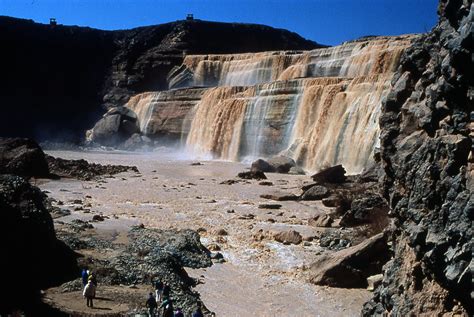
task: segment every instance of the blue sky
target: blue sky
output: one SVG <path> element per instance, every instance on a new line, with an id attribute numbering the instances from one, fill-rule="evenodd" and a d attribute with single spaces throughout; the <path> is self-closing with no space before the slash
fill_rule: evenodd
<path id="1" fill-rule="evenodd" d="M 122 29 L 169 22 L 184 18 L 187 13 L 193 13 L 196 18 L 213 21 L 257 23 L 290 30 L 300 34 L 304 37 L 321 43 L 333 45 L 365 35 L 394 35 L 429 31 L 437 21 L 436 11 L 438 0 L 0 0 L 0 15 L 4 15 L 32 19 L 38 22 L 47 23 L 50 17 L 55 17 L 60 24 L 87 26 L 109 30 Z"/>

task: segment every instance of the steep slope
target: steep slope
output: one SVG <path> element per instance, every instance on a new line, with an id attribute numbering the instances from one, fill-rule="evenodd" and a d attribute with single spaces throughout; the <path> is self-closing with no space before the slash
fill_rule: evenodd
<path id="1" fill-rule="evenodd" d="M 260 25 L 207 22 L 198 20 L 174 22 L 160 25 L 120 31 L 105 31 L 82 27 L 38 24 L 32 21 L 0 16 L 0 36 L 2 40 L 0 91 L 2 98 L 2 114 L 0 124 L 0 136 L 27 136 L 42 139 L 53 139 L 76 140 L 82 137 L 85 129 L 90 127 L 105 110 L 101 106 L 111 107 L 124 104 L 131 95 L 148 90 L 161 90 L 167 88 L 166 76 L 171 69 L 182 62 L 184 53 L 220 53 L 253 52 L 284 49 L 312 49 L 320 46 L 291 32 Z"/>
<path id="2" fill-rule="evenodd" d="M 439 6 L 439 22 L 432 32 L 417 40 L 404 54 L 393 82 L 393 88 L 384 102 L 380 121 L 381 131 L 381 155 L 385 174 L 383 185 L 386 197 L 390 204 L 393 223 L 390 232 L 395 257 L 385 266 L 382 285 L 376 292 L 373 300 L 364 306 L 363 316 L 385 315 L 389 313 L 393 316 L 421 315 L 428 316 L 473 315 L 472 266 L 474 201 L 472 196 L 473 180 L 472 141 L 469 136 L 470 115 L 474 108 L 473 54 L 474 50 L 474 34 L 473 30 L 474 6 L 471 1 L 441 0 Z"/>

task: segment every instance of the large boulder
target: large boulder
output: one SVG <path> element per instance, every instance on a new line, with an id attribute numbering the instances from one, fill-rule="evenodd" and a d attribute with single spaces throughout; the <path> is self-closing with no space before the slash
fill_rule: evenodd
<path id="1" fill-rule="evenodd" d="M 0 313 L 2 314 L 14 308 L 21 308 L 27 310 L 39 294 L 39 290 L 53 286 L 74 278 L 79 274 L 76 263 L 76 256 L 72 251 L 56 238 L 54 227 L 46 199 L 46 195 L 37 188 L 30 185 L 24 178 L 5 174 L 0 176 L 0 247 L 4 261 L 1 261 L 0 268 L 3 273 L 2 282 L 5 286 L 0 303 Z"/>
<path id="2" fill-rule="evenodd" d="M 309 278 L 312 283 L 319 285 L 325 285 L 333 287 L 354 288 L 367 288 L 367 277 L 378 274 L 382 271 L 382 266 L 390 259 L 390 253 L 386 242 L 386 238 L 380 233 L 355 246 L 321 257 L 311 265 L 309 273 Z"/>
<path id="3" fill-rule="evenodd" d="M 345 175 L 346 171 L 342 165 L 338 165 L 324 169 L 313 175 L 312 174 L 312 179 L 316 182 L 321 184 L 328 183 L 341 183 L 345 182 L 346 178 Z"/>
<path id="4" fill-rule="evenodd" d="M 124 107 L 117 107 L 109 110 L 95 125 L 88 133 L 88 141 L 104 145 L 116 145 L 127 139 L 135 133 L 140 132 L 137 122 L 137 118 L 134 112 Z"/>
<path id="5" fill-rule="evenodd" d="M 303 200 L 320 200 L 329 196 L 330 192 L 329 191 L 326 187 L 318 185 L 315 185 L 306 190 L 301 196 L 300 199 Z"/>
<path id="6" fill-rule="evenodd" d="M 296 231 L 292 230 L 288 231 L 285 231 L 274 234 L 274 239 L 279 242 L 285 244 L 300 244 L 302 241 L 302 237 L 300 233 Z"/>
<path id="7" fill-rule="evenodd" d="M 296 168 L 296 162 L 291 158 L 283 156 L 276 156 L 267 160 L 259 159 L 253 162 L 251 166 L 251 171 L 256 171 L 276 173 L 289 173 L 293 167 L 292 173 L 298 174 L 302 172 Z"/>
<path id="8" fill-rule="evenodd" d="M 44 177 L 49 175 L 48 165 L 45 158 L 45 154 L 36 142 L 30 139 L 22 138 L 4 138 L 0 137 L 0 174 L 13 174 L 28 177 L 34 176 L 39 177 Z"/>

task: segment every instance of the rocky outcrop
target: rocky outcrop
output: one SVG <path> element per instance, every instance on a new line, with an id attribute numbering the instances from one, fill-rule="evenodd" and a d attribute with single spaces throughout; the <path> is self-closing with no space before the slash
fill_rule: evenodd
<path id="1" fill-rule="evenodd" d="M 473 27 L 474 9 L 472 1 L 450 0 L 441 0 L 439 6 L 439 23 L 432 31 L 413 43 L 403 56 L 397 73 L 393 80 L 393 87 L 384 103 L 380 120 L 381 130 L 381 157 L 385 175 L 383 181 L 384 194 L 390 205 L 393 222 L 390 233 L 394 256 L 385 266 L 382 285 L 376 290 L 373 300 L 364 306 L 363 315 L 368 316 L 390 314 L 394 316 L 419 315 L 473 315 L 472 282 L 473 218 L 474 202 L 472 196 L 473 181 L 472 164 L 468 159 L 472 144 L 469 134 L 470 114 L 473 108 L 473 65 L 472 55 L 474 51 Z"/>
<path id="2" fill-rule="evenodd" d="M 4 107 L 0 123 L 0 135 L 35 137 L 40 140 L 51 139 L 76 140 L 83 137 L 84 131 L 95 123 L 105 111 L 101 106 L 107 108 L 124 105 L 131 95 L 146 91 L 168 89 L 167 76 L 173 67 L 181 64 L 185 53 L 203 54 L 216 53 L 257 52 L 275 50 L 313 49 L 321 46 L 294 33 L 261 25 L 223 23 L 200 21 L 177 21 L 160 25 L 117 31 L 105 31 L 84 27 L 40 24 L 33 21 L 0 16 L 0 36 L 3 42 L 3 57 L 0 62 L 3 75 L 0 79 L 0 92 L 3 104 L 11 106 Z"/>
<path id="3" fill-rule="evenodd" d="M 90 163 L 83 159 L 77 160 L 68 160 L 60 158 L 56 158 L 46 154 L 46 158 L 50 172 L 50 176 L 55 177 L 59 177 L 74 178 L 82 180 L 91 180 L 104 175 L 111 175 L 129 171 L 138 173 L 138 170 L 136 166 L 110 165 L 103 165 L 95 163 Z"/>
<path id="4" fill-rule="evenodd" d="M 38 144 L 31 139 L 15 138 L 0 138 L 0 174 L 10 174 L 19 175 L 25 177 L 45 177 L 49 175 L 48 165 L 44 153 Z"/>
<path id="5" fill-rule="evenodd" d="M 188 275 L 184 268 L 205 268 L 212 265 L 210 252 L 201 244 L 199 234 L 191 230 L 162 230 L 146 228 L 142 226 L 137 226 L 126 232 L 127 243 L 111 243 L 110 237 L 99 234 L 92 229 L 85 226 L 84 222 L 80 221 L 68 225 L 64 224 L 59 229 L 58 236 L 72 248 L 85 255 L 79 260 L 79 265 L 95 272 L 101 291 L 108 287 L 119 286 L 123 288 L 133 288 L 137 285 L 150 285 L 159 280 L 169 285 L 171 289 L 170 295 L 175 306 L 182 308 L 188 316 L 199 303 L 204 307 L 199 295 L 193 288 L 198 281 Z M 69 292 L 81 290 L 82 286 L 80 279 L 62 285 L 63 292 Z M 58 307 L 63 311 L 73 315 L 78 313 L 70 310 L 75 308 L 70 307 Z M 52 301 L 46 301 L 51 305 L 55 306 L 59 304 Z M 129 303 L 129 307 L 134 307 Z"/>
<path id="6" fill-rule="evenodd" d="M 13 309 L 22 308 L 27 314 L 35 312 L 34 308 L 39 298 L 39 290 L 59 284 L 76 277 L 79 273 L 76 263 L 76 256 L 72 251 L 56 238 L 52 219 L 46 203 L 46 195 L 19 176 L 5 174 L 0 176 L 0 248 L 2 252 L 2 259 L 0 269 L 3 273 L 2 278 L 3 287 L 1 291 L 0 314 L 6 314 Z"/>

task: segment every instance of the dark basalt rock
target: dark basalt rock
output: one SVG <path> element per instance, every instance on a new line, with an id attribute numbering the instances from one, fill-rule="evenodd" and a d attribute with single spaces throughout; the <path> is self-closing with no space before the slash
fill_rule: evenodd
<path id="1" fill-rule="evenodd" d="M 472 196 L 473 180 L 472 162 L 467 162 L 472 146 L 472 141 L 469 136 L 470 113 L 473 108 L 473 74 L 474 64 L 472 58 L 474 47 L 472 24 L 474 9 L 472 1 L 440 0 L 439 7 L 440 18 L 438 24 L 431 32 L 416 40 L 402 56 L 401 63 L 393 80 L 393 87 L 383 104 L 380 121 L 381 131 L 381 159 L 384 170 L 383 187 L 384 195 L 391 207 L 390 215 L 393 219 L 390 234 L 394 257 L 385 265 L 383 282 L 374 294 L 374 298 L 365 304 L 362 312 L 364 316 L 379 316 L 387 314 L 395 316 L 420 315 L 473 315 L 472 284 L 472 273 L 468 264 L 472 263 L 474 202 Z"/>
<path id="2" fill-rule="evenodd" d="M 383 198 L 376 194 L 372 193 L 367 193 L 364 197 L 358 198 L 352 201 L 351 205 L 351 209 L 344 214 L 340 221 L 340 226 L 354 226 L 363 224 L 367 223 L 382 222 L 378 225 L 382 228 L 385 228 L 388 224 L 388 220 L 387 216 L 388 214 L 389 208 L 387 204 Z"/>
<path id="3" fill-rule="evenodd" d="M 314 185 L 316 186 L 313 186 L 308 189 L 301 195 L 300 200 L 320 200 L 329 196 L 330 192 L 329 191 L 326 187 L 318 185 Z"/>
<path id="4" fill-rule="evenodd" d="M 37 143 L 30 139 L 18 138 L 4 138 L 0 137 L 0 174 L 13 174 L 28 177 L 45 177 L 49 175 L 48 165 L 46 161 L 44 153 Z"/>
<path id="5" fill-rule="evenodd" d="M 76 262 L 76 254 L 56 238 L 53 222 L 46 203 L 46 196 L 37 188 L 31 185 L 21 177 L 10 175 L 0 175 L 0 248 L 3 254 L 0 269 L 4 273 L 2 277 L 2 283 L 8 287 L 1 290 L 0 314 L 6 314 L 13 309 L 22 309 L 28 314 L 38 299 L 40 290 L 63 283 L 78 276 L 79 272 Z"/>
<path id="6" fill-rule="evenodd" d="M 138 169 L 134 166 L 112 165 L 104 165 L 93 163 L 89 163 L 85 160 L 82 159 L 78 160 L 67 160 L 46 155 L 46 160 L 47 160 L 50 172 L 55 175 L 61 177 L 69 177 L 84 180 L 90 180 L 102 175 L 111 175 L 123 172 L 131 171 L 138 173 Z"/>
<path id="7" fill-rule="evenodd" d="M 247 171 L 249 172 L 244 172 L 238 173 L 238 177 L 244 179 L 254 179 L 258 180 L 267 179 L 266 175 L 263 172 L 259 171 Z"/>
<path id="8" fill-rule="evenodd" d="M 321 184 L 328 183 L 342 183 L 346 180 L 345 173 L 346 172 L 342 165 L 338 165 L 324 169 L 313 175 L 312 174 L 312 179 L 316 182 Z"/>

